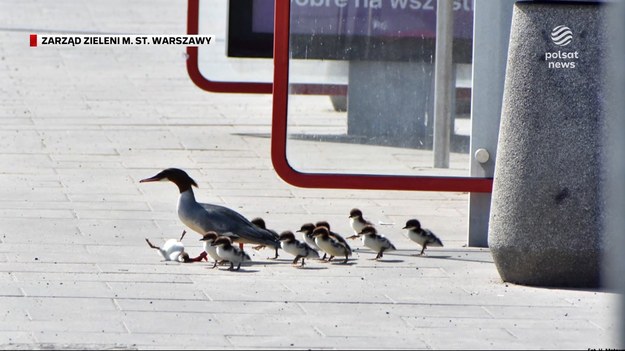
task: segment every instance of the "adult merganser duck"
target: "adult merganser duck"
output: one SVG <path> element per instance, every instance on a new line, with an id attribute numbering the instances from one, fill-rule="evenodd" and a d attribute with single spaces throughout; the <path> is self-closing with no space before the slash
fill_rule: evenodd
<path id="1" fill-rule="evenodd" d="M 376 228 L 370 225 L 366 225 L 363 229 L 359 234 L 361 236 L 363 244 L 378 254 L 374 259 L 376 260 L 383 257 L 383 251 L 396 250 L 395 246 L 385 237 L 377 234 Z"/>
<path id="2" fill-rule="evenodd" d="M 174 168 L 170 168 L 162 171 L 156 175 L 150 178 L 143 179 L 139 182 L 171 181 L 178 186 L 180 193 L 177 208 L 178 215 L 181 221 L 188 227 L 201 235 L 214 231 L 223 236 L 228 236 L 234 241 L 241 243 L 251 243 L 259 245 L 264 245 L 276 248 L 280 248 L 280 243 L 278 239 L 268 231 L 260 228 L 254 225 L 239 213 L 226 207 L 218 205 L 202 203 L 198 203 L 195 198 L 192 186 L 197 187 L 197 183 L 182 170 Z"/>
<path id="3" fill-rule="evenodd" d="M 184 246 L 181 242 L 187 232 L 183 230 L 180 240 L 172 239 L 167 240 L 162 247 L 154 246 L 146 237 L 145 239 L 148 245 L 153 249 L 158 250 L 162 257 L 167 261 L 175 261 L 188 263 L 201 261 L 202 259 L 206 260 L 206 254 L 202 255 L 201 253 L 198 257 L 192 259 L 188 257 L 190 256 L 184 251 Z"/>
<path id="4" fill-rule="evenodd" d="M 290 231 L 285 231 L 280 234 L 279 239 L 283 250 L 295 256 L 292 264 L 295 265 L 301 257 L 301 266 L 305 265 L 304 259 L 309 258 L 319 258 L 318 252 L 306 244 L 301 242 L 296 239 L 294 234 Z"/>
<path id="5" fill-rule="evenodd" d="M 374 224 L 364 219 L 362 211 L 356 207 L 350 211 L 349 220 L 350 218 L 350 225 L 354 231 L 355 235 L 348 238 L 352 239 L 358 237 L 358 234 L 363 230 L 366 225 L 372 225 Z"/>
<path id="6" fill-rule="evenodd" d="M 315 237 L 315 241 L 318 247 L 319 247 L 330 256 L 327 262 L 329 262 L 336 256 L 345 256 L 344 264 L 348 263 L 348 257 L 352 255 L 351 248 L 344 243 L 337 240 L 330 236 L 330 232 L 326 226 L 320 226 L 314 229 L 313 236 Z"/>
<path id="7" fill-rule="evenodd" d="M 438 247 L 443 247 L 442 241 L 433 233 L 430 230 L 421 228 L 420 222 L 416 219 L 412 219 L 407 221 L 405 226 L 403 229 L 408 229 L 407 235 L 409 239 L 417 243 L 423 247 L 419 255 L 423 255 L 425 250 L 427 246 Z"/>
<path id="8" fill-rule="evenodd" d="M 266 230 L 272 234 L 275 238 L 279 240 L 279 235 L 274 231 L 270 229 L 267 229 L 265 221 L 261 218 L 257 217 L 253 219 L 252 218 L 251 223 L 262 229 Z M 275 251 L 275 257 L 272 259 L 276 259 L 279 257 L 278 253 L 278 249 L 276 246 Z M 263 248 L 266 246 L 264 245 L 260 245 L 254 248 L 254 249 L 258 250 Z"/>
<path id="9" fill-rule="evenodd" d="M 221 236 L 216 239 L 211 245 L 216 247 L 217 255 L 221 258 L 230 262 L 230 271 L 235 270 L 233 265 L 237 264 L 237 271 L 240 269 L 241 263 L 247 261 L 251 261 L 250 256 L 242 250 L 232 245 L 232 241 L 229 237 Z"/>

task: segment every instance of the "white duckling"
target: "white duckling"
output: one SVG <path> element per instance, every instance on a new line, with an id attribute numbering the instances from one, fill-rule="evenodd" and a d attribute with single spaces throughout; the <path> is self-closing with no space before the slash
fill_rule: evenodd
<path id="1" fill-rule="evenodd" d="M 329 222 L 325 221 L 319 221 L 315 223 L 315 228 L 320 227 L 325 227 L 328 229 L 329 235 L 330 237 L 339 242 L 340 242 L 346 246 L 350 253 L 352 250 L 350 246 L 344 238 L 339 234 L 331 230 Z M 322 259 L 325 259 L 326 256 L 325 253 Z"/>
<path id="2" fill-rule="evenodd" d="M 203 242 L 205 256 L 206 255 L 210 256 L 214 260 L 214 265 L 210 268 L 215 268 L 218 264 L 224 260 L 217 254 L 217 247 L 211 246 L 218 237 L 217 233 L 213 231 L 209 231 L 199 240 Z"/>
<path id="3" fill-rule="evenodd" d="M 339 234 L 331 230 L 331 228 L 329 222 L 325 221 L 317 221 L 315 225 L 317 229 L 317 227 L 326 227 L 328 230 L 330 237 L 344 244 L 350 251 L 351 253 L 351 248 L 345 239 Z"/>
<path id="4" fill-rule="evenodd" d="M 313 234 L 315 238 L 315 242 L 319 248 L 329 255 L 328 263 L 336 256 L 345 256 L 344 264 L 348 263 L 348 257 L 352 255 L 351 248 L 344 243 L 337 240 L 330 236 L 330 232 L 327 227 L 322 226 L 315 228 Z"/>
<path id="5" fill-rule="evenodd" d="M 374 259 L 376 260 L 383 257 L 383 252 L 386 251 L 396 250 L 395 246 L 390 242 L 390 240 L 383 236 L 378 234 L 376 228 L 370 225 L 366 225 L 363 229 L 359 234 L 362 240 L 364 246 L 366 246 L 378 254 Z"/>
<path id="6" fill-rule="evenodd" d="M 184 244 L 181 242 L 187 232 L 183 230 L 180 240 L 172 239 L 167 240 L 161 248 L 152 244 L 147 238 L 145 239 L 148 245 L 152 248 L 158 250 L 162 257 L 167 261 L 172 261 L 185 262 L 185 263 L 201 261 L 203 259 L 205 259 L 205 255 L 201 255 L 193 259 L 189 258 L 189 256 L 184 250 Z"/>
<path id="7" fill-rule="evenodd" d="M 309 245 L 312 249 L 317 250 L 321 250 L 317 245 L 315 242 L 315 237 L 314 239 L 313 232 L 316 226 L 312 223 L 306 223 L 301 226 L 300 230 L 297 230 L 297 232 L 301 232 L 305 243 Z"/>
<path id="8" fill-rule="evenodd" d="M 292 263 L 295 266 L 301 257 L 301 266 L 303 267 L 305 264 L 305 258 L 319 258 L 319 253 L 315 250 L 306 244 L 301 242 L 296 239 L 294 234 L 290 231 L 285 231 L 280 234 L 279 239 L 281 243 L 281 248 L 285 251 L 295 256 L 295 257 Z"/>
<path id="9" fill-rule="evenodd" d="M 417 243 L 423 247 L 419 255 L 424 255 L 424 251 L 428 246 L 435 247 L 443 247 L 442 241 L 433 233 L 430 230 L 421 228 L 420 222 L 416 219 L 411 219 L 406 222 L 406 226 L 402 229 L 407 229 L 407 237 L 411 240 Z"/>
<path id="10" fill-rule="evenodd" d="M 234 270 L 235 263 L 237 266 L 236 270 L 239 270 L 242 262 L 251 261 L 250 256 L 242 250 L 232 245 L 232 241 L 229 237 L 221 236 L 216 239 L 211 245 L 216 247 L 218 249 L 216 251 L 218 256 L 224 260 L 230 262 L 230 267 L 228 270 Z"/>
<path id="11" fill-rule="evenodd" d="M 350 221 L 350 225 L 354 231 L 355 235 L 348 238 L 352 239 L 358 237 L 358 234 L 363 230 L 365 226 L 369 225 L 373 226 L 373 223 L 365 219 L 361 210 L 357 208 L 355 208 L 350 211 L 349 217 Z"/>

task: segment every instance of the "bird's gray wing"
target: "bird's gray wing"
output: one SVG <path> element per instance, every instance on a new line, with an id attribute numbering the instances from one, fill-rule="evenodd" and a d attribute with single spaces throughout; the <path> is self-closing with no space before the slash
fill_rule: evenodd
<path id="1" fill-rule="evenodd" d="M 344 238 L 339 234 L 334 232 L 330 232 L 330 237 L 334 238 L 337 241 L 341 243 L 351 252 L 352 250 L 350 246 Z"/>
<path id="2" fill-rule="evenodd" d="M 388 249 L 396 250 L 395 246 L 391 243 L 389 239 L 383 236 L 381 237 L 383 242 Z"/>
<path id="3" fill-rule="evenodd" d="M 438 245 L 442 247 L 443 245 L 442 241 L 431 231 L 427 229 L 423 230 L 425 231 L 427 238 L 428 244 L 432 245 Z"/>
<path id="4" fill-rule="evenodd" d="M 206 223 L 207 227 L 221 234 L 231 233 L 247 241 L 274 247 L 279 249 L 280 243 L 276 237 L 269 231 L 258 227 L 253 224 L 239 213 L 226 207 L 218 205 L 201 203 L 201 205 L 208 214 L 207 219 L 210 223 Z"/>

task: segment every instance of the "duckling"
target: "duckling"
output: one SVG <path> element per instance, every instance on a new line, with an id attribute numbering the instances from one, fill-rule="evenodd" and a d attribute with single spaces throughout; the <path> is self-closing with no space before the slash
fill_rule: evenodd
<path id="1" fill-rule="evenodd" d="M 150 248 L 158 250 L 162 257 L 167 261 L 175 261 L 188 263 L 193 262 L 201 261 L 202 259 L 206 259 L 206 255 L 201 255 L 193 259 L 189 258 L 189 256 L 184 250 L 184 244 L 181 242 L 187 232 L 183 230 L 182 234 L 179 240 L 174 239 L 170 239 L 165 242 L 162 247 L 154 246 L 146 237 L 145 239 Z"/>
<path id="2" fill-rule="evenodd" d="M 442 241 L 432 232 L 430 230 L 421 228 L 420 222 L 416 219 L 411 219 L 406 222 L 405 228 L 401 229 L 408 229 L 407 236 L 408 238 L 422 246 L 422 249 L 419 255 L 424 255 L 424 251 L 428 246 L 437 247 L 443 247 Z"/>
<path id="3" fill-rule="evenodd" d="M 386 237 L 377 234 L 377 230 L 372 225 L 366 225 L 363 229 L 359 234 L 361 236 L 363 244 L 377 253 L 377 255 L 374 259 L 376 260 L 383 257 L 383 251 L 396 250 L 395 246 Z"/>
<path id="4" fill-rule="evenodd" d="M 301 257 L 301 267 L 305 266 L 305 258 L 319 258 L 319 253 L 315 250 L 306 244 L 301 242 L 296 239 L 294 234 L 290 231 L 285 231 L 280 234 L 279 239 L 283 250 L 295 256 L 295 258 L 291 264 L 295 265 Z"/>
<path id="5" fill-rule="evenodd" d="M 257 217 L 253 219 L 252 218 L 251 223 L 260 228 L 268 231 L 269 232 L 278 240 L 279 236 L 274 230 L 268 229 L 266 228 L 266 224 L 264 220 L 259 217 Z M 279 247 L 277 245 L 275 248 L 275 257 L 272 259 L 276 259 L 279 257 L 278 252 Z M 265 245 L 259 245 L 254 247 L 255 250 L 259 250 L 267 246 Z"/>
<path id="6" fill-rule="evenodd" d="M 240 269 L 241 263 L 247 261 L 251 261 L 250 256 L 242 250 L 232 245 L 232 241 L 229 237 L 221 236 L 216 239 L 211 245 L 216 247 L 217 255 L 221 258 L 230 262 L 230 271 L 234 270 L 234 264 L 237 264 L 237 271 Z"/>
<path id="7" fill-rule="evenodd" d="M 350 212 L 349 217 L 350 221 L 350 225 L 354 231 L 355 235 L 348 237 L 351 239 L 357 238 L 359 233 L 363 230 L 365 226 L 369 225 L 373 226 L 373 223 L 365 219 L 361 210 L 357 208 L 353 208 Z"/>
<path id="8" fill-rule="evenodd" d="M 330 256 L 327 262 L 329 262 L 336 256 L 345 256 L 344 264 L 348 263 L 348 257 L 352 255 L 351 248 L 344 243 L 337 240 L 330 236 L 330 232 L 327 227 L 324 226 L 316 227 L 313 233 L 317 245 Z"/>
<path id="9" fill-rule="evenodd" d="M 203 242 L 204 249 L 204 253 L 211 257 L 214 261 L 213 269 L 218 265 L 216 264 L 223 262 L 223 260 L 217 253 L 217 247 L 211 246 L 218 237 L 217 233 L 213 231 L 209 231 L 199 240 Z"/>
<path id="10" fill-rule="evenodd" d="M 312 249 L 319 251 L 320 249 L 315 242 L 315 237 L 314 239 L 313 232 L 316 226 L 312 223 L 306 223 L 301 226 L 300 230 L 297 230 L 297 232 L 301 232 L 305 243 L 309 245 Z M 325 259 L 325 254 L 324 257 Z"/>
<path id="11" fill-rule="evenodd" d="M 330 237 L 344 244 L 350 251 L 351 253 L 351 248 L 345 239 L 339 234 L 331 230 L 329 222 L 325 221 L 319 221 L 314 225 L 317 227 L 326 227 L 328 230 Z"/>

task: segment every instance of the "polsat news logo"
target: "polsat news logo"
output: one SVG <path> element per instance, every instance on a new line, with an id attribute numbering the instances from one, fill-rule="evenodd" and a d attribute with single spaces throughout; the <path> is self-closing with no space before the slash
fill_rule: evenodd
<path id="1" fill-rule="evenodd" d="M 190 46 L 195 47 L 205 45 L 210 45 L 214 40 L 215 35 L 50 35 L 30 34 L 30 47 L 60 47 L 95 46 Z"/>
<path id="2" fill-rule="evenodd" d="M 551 30 L 550 35 L 551 41 L 556 47 L 551 51 L 546 52 L 544 56 L 545 61 L 549 69 L 573 69 L 577 68 L 580 55 L 578 51 L 571 48 L 566 49 L 573 41 L 573 32 L 570 27 L 563 25 L 558 25 Z"/>
<path id="3" fill-rule="evenodd" d="M 572 42 L 573 38 L 573 34 L 572 30 L 568 27 L 564 25 L 560 25 L 552 29 L 551 34 L 551 38 L 554 43 L 559 46 L 567 46 Z"/>

